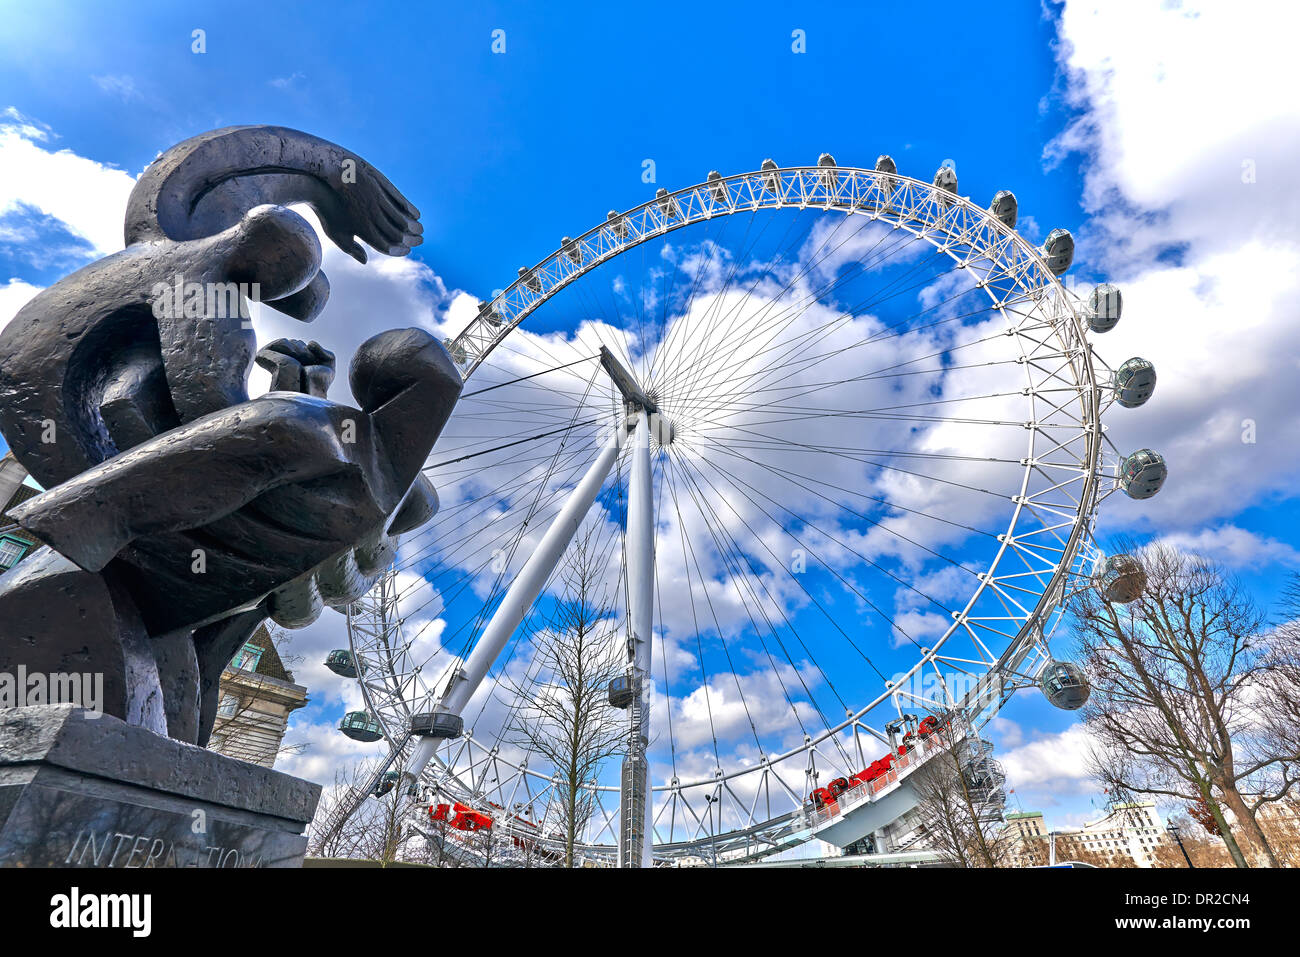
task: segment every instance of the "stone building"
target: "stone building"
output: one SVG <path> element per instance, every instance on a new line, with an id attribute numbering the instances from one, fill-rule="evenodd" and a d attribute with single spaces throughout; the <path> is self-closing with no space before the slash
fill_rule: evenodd
<path id="1" fill-rule="evenodd" d="M 19 528 L 8 516 L 9 510 L 40 493 L 40 489 L 29 482 L 27 472 L 9 452 L 0 459 L 0 575 L 34 552 L 40 545 L 31 535 Z"/>
<path id="2" fill-rule="evenodd" d="M 1073 835 L 1081 845 L 1103 857 L 1127 856 L 1139 867 L 1151 867 L 1155 864 L 1156 847 L 1168 839 L 1154 802 L 1136 802 L 1117 805 L 1098 821 L 1085 825 Z"/>
<path id="3" fill-rule="evenodd" d="M 1038 811 L 1007 814 L 1005 818 L 1007 830 L 1022 842 L 1047 835 L 1047 830 L 1043 813 Z"/>
<path id="4" fill-rule="evenodd" d="M 272 768 L 281 751 L 290 713 L 308 704 L 307 688 L 294 683 L 293 674 L 286 669 L 267 629 L 263 624 L 227 665 L 220 682 L 219 703 L 209 748 L 231 757 Z"/>
<path id="5" fill-rule="evenodd" d="M 1080 828 L 1052 830 L 1047 827 L 1043 813 L 1036 811 L 1007 815 L 1006 829 L 1016 837 L 1013 854 L 1016 866 L 1033 866 L 1070 860 L 1079 861 L 1101 867 L 1154 867 L 1157 862 L 1157 849 L 1169 841 L 1153 802 L 1137 802 L 1116 805 L 1101 818 Z"/>

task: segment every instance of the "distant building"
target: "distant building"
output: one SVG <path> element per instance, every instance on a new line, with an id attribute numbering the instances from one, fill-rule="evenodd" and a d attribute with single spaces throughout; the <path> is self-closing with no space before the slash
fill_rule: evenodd
<path id="1" fill-rule="evenodd" d="M 1022 840 L 1044 837 L 1047 833 L 1043 812 L 1033 811 L 1007 814 L 1005 818 L 1007 830 Z"/>
<path id="2" fill-rule="evenodd" d="M 286 669 L 264 624 L 236 654 L 223 673 L 219 688 L 219 704 L 208 748 L 230 757 L 272 768 L 281 749 L 290 713 L 308 704 L 307 688 L 294 683 L 293 674 Z"/>
<path id="3" fill-rule="evenodd" d="M 1156 846 L 1168 839 L 1153 802 L 1136 802 L 1116 805 L 1107 815 L 1095 822 L 1086 824 L 1074 835 L 1082 846 L 1104 857 L 1126 855 L 1140 867 L 1152 867 L 1155 862 Z"/>
<path id="4" fill-rule="evenodd" d="M 1293 798 L 1276 801 L 1270 801 L 1260 804 L 1255 813 L 1255 820 L 1282 865 L 1293 867 L 1300 866 L 1300 798 Z M 1257 847 L 1253 837 L 1241 824 L 1235 812 L 1225 804 L 1221 803 L 1220 809 L 1226 822 L 1233 831 L 1238 843 L 1249 861 L 1254 856 L 1258 864 L 1263 864 L 1262 850 Z M 1248 806 L 1254 806 L 1260 798 L 1259 794 L 1243 793 L 1242 797 Z"/>
<path id="5" fill-rule="evenodd" d="M 1300 798 L 1290 800 L 1272 801 L 1261 804 L 1256 813 L 1256 819 L 1262 828 L 1279 828 L 1287 832 L 1300 833 Z M 1235 828 L 1239 824 L 1236 813 L 1224 803 L 1220 802 L 1220 809 L 1229 826 Z M 1252 793 L 1243 793 L 1242 798 L 1249 805 L 1254 805 L 1259 799 L 1260 795 Z"/>
<path id="6" fill-rule="evenodd" d="M 1006 829 L 1017 837 L 1015 857 L 1018 866 L 1029 866 L 1073 860 L 1080 860 L 1098 866 L 1134 866 L 1147 868 L 1156 865 L 1156 849 L 1168 840 L 1154 802 L 1118 804 L 1100 819 L 1076 829 L 1049 830 L 1042 812 L 1035 811 L 1006 815 Z"/>
<path id="7" fill-rule="evenodd" d="M 6 453 L 0 460 L 0 574 L 13 567 L 41 546 L 32 536 L 17 526 L 8 516 L 9 510 L 41 493 L 40 489 L 28 482 L 28 474 L 11 453 Z"/>

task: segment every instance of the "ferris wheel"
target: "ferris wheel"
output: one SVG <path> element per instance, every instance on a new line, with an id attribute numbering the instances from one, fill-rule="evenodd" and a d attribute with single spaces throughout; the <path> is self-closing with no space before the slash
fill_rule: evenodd
<path id="1" fill-rule="evenodd" d="M 536 649 L 553 635 L 576 539 L 585 551 L 603 628 L 622 665 L 607 694 L 624 730 L 616 755 L 583 783 L 582 854 L 624 866 L 754 859 L 813 838 L 897 848 L 910 841 L 908 775 L 926 759 L 928 732 L 957 715 L 975 753 L 988 757 L 978 732 L 1017 690 L 1037 686 L 1056 707 L 1079 708 L 1088 695 L 1080 669 L 1051 655 L 1051 640 L 1074 592 L 1097 587 L 1111 601 L 1133 600 L 1144 586 L 1137 558 L 1103 555 L 1092 540 L 1098 505 L 1118 490 L 1139 499 L 1156 494 L 1167 475 L 1163 458 L 1147 448 L 1124 455 L 1107 440 L 1102 415 L 1145 403 L 1156 385 L 1152 363 L 1135 357 L 1112 369 L 1094 353 L 1089 336 L 1111 330 L 1121 317 L 1121 293 L 1105 282 L 1078 296 L 1062 278 L 1073 262 L 1073 237 L 1058 228 L 1037 246 L 1018 233 L 1016 197 L 998 191 L 987 209 L 959 194 L 955 169 L 941 166 L 930 183 L 904 176 L 885 155 L 871 169 L 839 166 L 825 153 L 814 166 L 762 168 L 668 193 L 597 224 L 525 270 L 445 343 L 467 384 L 426 470 L 443 503 L 435 520 L 407 540 L 373 592 L 348 610 L 351 647 L 331 654 L 330 667 L 360 684 L 366 709 L 346 716 L 340 730 L 388 749 L 387 776 L 547 843 L 546 809 L 561 789 L 557 770 L 513 733 L 521 710 L 555 684 Z"/>

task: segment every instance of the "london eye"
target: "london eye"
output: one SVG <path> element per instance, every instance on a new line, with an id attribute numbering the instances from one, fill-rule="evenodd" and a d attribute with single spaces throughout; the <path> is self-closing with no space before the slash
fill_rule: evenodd
<path id="1" fill-rule="evenodd" d="M 519 712 L 553 683 L 537 652 L 566 596 L 566 566 L 580 542 L 620 669 L 604 700 L 624 729 L 618 754 L 583 784 L 582 856 L 624 866 L 756 860 L 814 838 L 884 850 L 907 848 L 919 832 L 909 775 L 926 760 L 936 726 L 956 722 L 971 753 L 997 774 L 980 731 L 1018 690 L 1038 687 L 1056 707 L 1081 707 L 1089 690 L 1078 667 L 1053 655 L 1053 639 L 1074 593 L 1097 588 L 1111 601 L 1131 601 L 1143 588 L 1138 559 L 1104 554 L 1093 541 L 1100 506 L 1113 493 L 1142 499 L 1158 492 L 1166 471 L 1158 452 L 1113 448 L 1103 419 L 1143 404 L 1156 385 L 1153 363 L 1137 356 L 1111 368 L 1092 347 L 1121 318 L 1121 292 L 1106 282 L 1076 291 L 1067 284 L 1075 243 L 1063 228 L 1036 244 L 1018 233 L 1015 195 L 999 190 L 987 205 L 962 195 L 950 165 L 927 181 L 904 176 L 887 155 L 868 168 L 841 166 L 825 153 L 816 164 L 719 175 L 608 216 L 517 275 L 445 343 L 466 383 L 458 408 L 424 469 L 442 501 L 436 518 L 401 543 L 392 565 L 347 612 L 350 647 L 331 654 L 331 669 L 360 683 L 366 710 L 346 715 L 341 730 L 387 754 L 374 790 L 399 786 L 434 816 L 490 825 L 553 847 L 545 821 L 561 787 L 555 767 L 514 735 Z"/>

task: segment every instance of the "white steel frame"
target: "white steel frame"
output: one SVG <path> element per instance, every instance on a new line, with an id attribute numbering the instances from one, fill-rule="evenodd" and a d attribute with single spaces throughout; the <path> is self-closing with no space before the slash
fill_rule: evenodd
<path id="1" fill-rule="evenodd" d="M 654 856 L 695 862 L 713 854 L 733 861 L 764 856 L 808 837 L 801 806 L 824 769 L 842 763 L 829 745 L 834 736 L 848 736 L 864 766 L 888 736 L 872 713 L 883 705 L 892 716 L 920 708 L 962 709 L 976 730 L 990 720 L 1015 690 L 1032 684 L 1050 657 L 1047 646 L 1070 595 L 1087 585 L 1098 554 L 1091 537 L 1095 507 L 1114 490 L 1114 463 L 1103 465 L 1102 413 L 1113 401 L 1109 368 L 1092 354 L 1082 304 L 1046 266 L 1040 250 L 970 199 L 903 175 L 856 168 L 818 166 L 764 170 L 714 180 L 672 193 L 609 219 L 554 251 L 488 303 L 448 348 L 466 380 L 499 343 L 555 294 L 597 266 L 647 241 L 702 220 L 763 209 L 818 208 L 869 217 L 928 241 L 963 267 L 974 266 L 985 275 L 978 283 L 1007 321 L 1007 333 L 1019 346 L 1029 416 L 1021 485 L 998 550 L 964 608 L 897 686 L 891 684 L 838 724 L 779 755 L 762 755 L 754 766 L 716 770 L 704 779 L 655 785 L 647 841 L 662 830 L 674 835 L 686 824 L 686 840 L 654 840 Z M 371 596 L 349 618 L 349 634 L 368 708 L 380 719 L 392 748 L 404 747 L 411 708 L 420 704 L 401 642 L 382 597 Z M 544 800 L 556 782 L 524 763 L 506 767 L 497 749 L 477 742 L 470 727 L 461 738 L 426 747 L 418 757 L 431 759 L 425 778 L 466 803 L 482 802 L 490 789 L 504 807 Z M 591 782 L 597 825 L 582 853 L 611 863 L 618 855 L 620 811 L 610 801 L 620 789 Z M 650 612 L 641 591 L 654 577 L 636 563 L 644 548 L 629 548 L 633 633 L 649 635 Z M 931 701 L 906 692 L 907 679 L 933 669 L 945 700 Z M 974 689 L 956 698 L 944 679 L 944 670 L 978 676 Z M 725 803 L 736 825 L 721 833 L 711 822 Z M 520 574 L 534 594 L 546 577 L 540 566 Z M 636 673 L 647 672 L 650 641 L 637 642 Z M 995 597 L 1000 614 L 974 613 L 985 592 Z M 499 641 L 485 646 L 486 632 L 473 655 L 495 659 Z M 629 517 L 628 542 L 638 540 L 641 518 Z M 1025 514 L 1041 526 L 1023 534 L 1016 531 Z M 783 813 L 773 807 L 773 795 L 797 808 Z M 968 640 L 969 648 L 945 648 L 957 634 Z M 758 776 L 757 787 L 739 788 L 740 777 Z M 646 426 L 644 414 L 636 422 L 637 439 Z M 633 489 L 641 468 L 632 468 Z M 646 531 L 653 548 L 653 522 Z M 1046 483 L 1031 487 L 1031 476 Z"/>

